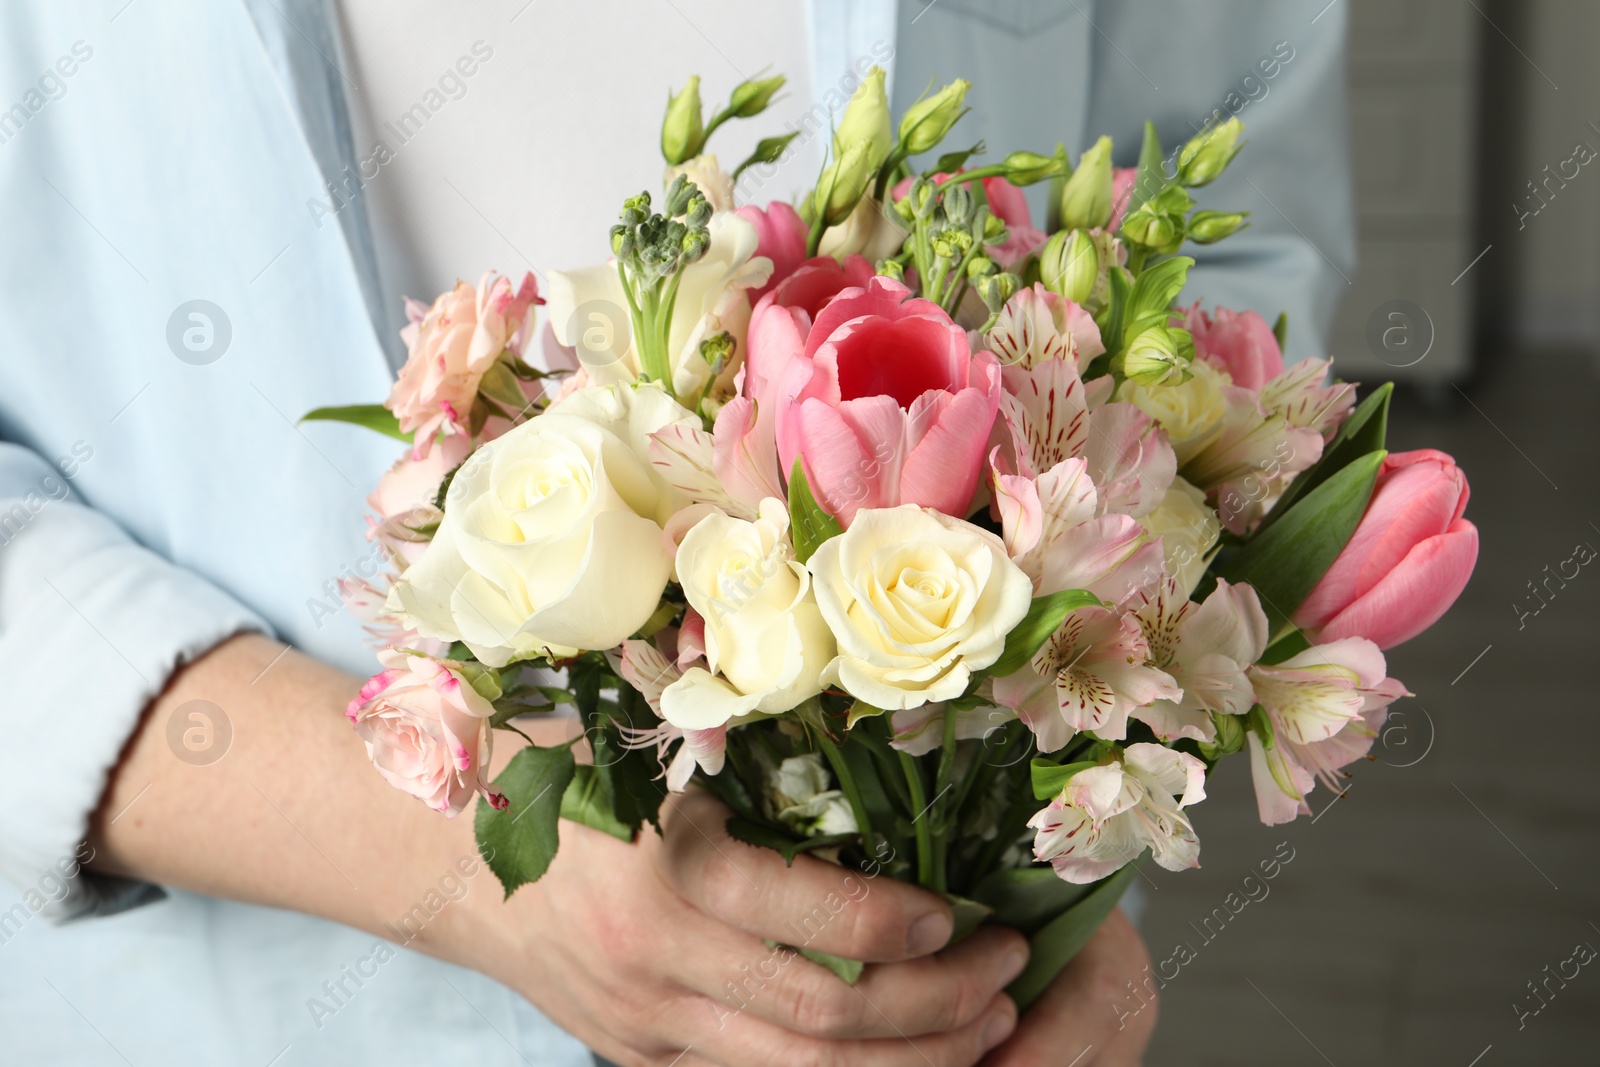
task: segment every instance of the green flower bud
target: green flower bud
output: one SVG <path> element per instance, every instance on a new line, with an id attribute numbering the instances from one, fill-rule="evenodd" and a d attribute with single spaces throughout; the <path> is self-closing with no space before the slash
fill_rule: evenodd
<path id="1" fill-rule="evenodd" d="M 1192 197 L 1180 186 L 1171 186 L 1127 215 L 1118 231 L 1124 239 L 1162 253 L 1171 253 L 1180 246 L 1186 234 L 1186 217 L 1193 204 Z"/>
<path id="2" fill-rule="evenodd" d="M 861 145 L 865 147 L 866 168 L 875 171 L 889 153 L 892 143 L 889 105 L 885 88 L 885 72 L 881 67 L 873 66 L 848 102 L 834 136 L 834 153 L 837 158 L 843 158 L 852 146 Z"/>
<path id="3" fill-rule="evenodd" d="M 630 258 L 633 249 L 634 239 L 633 229 L 628 225 L 619 224 L 612 227 L 610 231 L 612 254 L 621 261 Z"/>
<path id="4" fill-rule="evenodd" d="M 933 95 L 914 104 L 903 116 L 899 129 L 899 140 L 904 154 L 913 156 L 929 150 L 938 144 L 965 112 L 964 98 L 971 85 L 965 79 L 957 79 Z"/>
<path id="5" fill-rule="evenodd" d="M 662 215 L 669 219 L 675 218 L 686 213 L 692 199 L 700 194 L 698 187 L 688 180 L 686 176 L 680 173 L 673 179 L 666 192 Z"/>
<path id="6" fill-rule="evenodd" d="M 732 92 L 727 111 L 732 117 L 749 118 L 758 115 L 767 108 L 773 96 L 786 82 L 786 78 L 781 75 L 770 78 L 757 80 L 753 79 L 742 82 Z"/>
<path id="7" fill-rule="evenodd" d="M 964 228 L 971 222 L 976 206 L 976 200 L 972 193 L 962 185 L 957 184 L 945 188 L 943 192 L 943 204 L 947 220 L 951 225 Z"/>
<path id="8" fill-rule="evenodd" d="M 710 367 L 713 377 L 719 373 L 731 358 L 736 346 L 736 341 L 728 331 L 721 331 L 704 339 L 699 345 L 699 353 Z"/>
<path id="9" fill-rule="evenodd" d="M 875 274 L 885 276 L 897 281 L 903 282 L 905 277 L 905 266 L 897 259 L 884 259 L 877 262 L 875 266 Z"/>
<path id="10" fill-rule="evenodd" d="M 651 205 L 651 197 L 649 191 L 645 191 L 625 200 L 621 218 L 623 225 L 636 226 L 643 222 L 649 217 Z"/>
<path id="11" fill-rule="evenodd" d="M 1016 151 L 1006 156 L 1002 164 L 1008 168 L 1007 178 L 1015 185 L 1029 185 L 1057 176 L 1061 171 L 1061 162 L 1057 158 L 1024 151 Z"/>
<path id="12" fill-rule="evenodd" d="M 1190 376 L 1189 365 L 1192 361 L 1194 353 L 1192 338 L 1187 331 L 1160 326 L 1152 326 L 1140 333 L 1127 347 L 1121 356 L 1123 376 L 1129 381 L 1146 386 L 1179 384 Z"/>
<path id="13" fill-rule="evenodd" d="M 973 242 L 972 234 L 964 229 L 945 227 L 930 234 L 930 242 L 936 255 L 942 258 L 958 261 L 964 258 L 971 249 Z"/>
<path id="14" fill-rule="evenodd" d="M 1061 202 L 1061 219 L 1063 228 L 1071 229 L 1104 227 L 1110 220 L 1112 208 L 1112 143 L 1110 137 L 1102 137 L 1081 156 L 1077 168 L 1064 185 Z"/>
<path id="15" fill-rule="evenodd" d="M 984 243 L 1001 243 L 1005 238 L 1007 230 L 1003 219 L 993 215 L 987 215 L 984 221 Z"/>
<path id="16" fill-rule="evenodd" d="M 1048 289 L 1084 307 L 1088 308 L 1105 272 L 1106 264 L 1099 245 L 1088 231 L 1080 229 L 1055 233 L 1044 246 L 1040 262 L 1041 280 Z"/>
<path id="17" fill-rule="evenodd" d="M 1021 281 L 1017 276 L 1008 272 L 1001 272 L 986 275 L 977 279 L 974 284 L 974 288 L 992 314 L 998 312 L 1020 287 Z"/>
<path id="18" fill-rule="evenodd" d="M 709 221 L 713 213 L 713 209 L 707 200 L 697 193 L 690 199 L 685 214 L 686 223 L 692 227 L 704 227 Z"/>
<path id="19" fill-rule="evenodd" d="M 968 263 L 966 271 L 968 279 L 974 279 L 994 273 L 998 270 L 996 263 L 986 256 L 979 255 L 972 258 Z"/>
<path id="20" fill-rule="evenodd" d="M 1199 244 L 1211 244 L 1230 236 L 1246 225 L 1247 212 L 1236 213 L 1212 211 L 1202 211 L 1195 214 L 1189 221 L 1189 238 Z"/>
<path id="21" fill-rule="evenodd" d="M 685 231 L 679 242 L 681 253 L 679 265 L 685 266 L 696 261 L 703 256 L 709 247 L 710 241 L 709 231 L 703 227 Z"/>
<path id="22" fill-rule="evenodd" d="M 1244 746 L 1246 738 L 1245 719 L 1241 716 L 1213 712 L 1211 716 L 1215 731 L 1215 740 L 1209 743 L 1205 742 L 1198 743 L 1198 747 L 1205 758 L 1213 761 L 1224 756 L 1240 751 Z"/>
<path id="23" fill-rule="evenodd" d="M 877 169 L 870 156 L 872 144 L 863 142 L 858 142 L 845 149 L 842 155 L 822 173 L 813 195 L 814 211 L 822 217 L 826 225 L 837 225 L 845 220 L 868 189 Z"/>
<path id="24" fill-rule="evenodd" d="M 699 92 L 699 75 L 691 76 L 684 88 L 669 98 L 661 134 L 661 149 L 668 164 L 676 166 L 698 154 L 704 134 L 702 108 Z"/>
<path id="25" fill-rule="evenodd" d="M 1205 186 L 1220 175 L 1243 146 L 1238 142 L 1243 130 L 1243 123 L 1235 117 L 1201 132 L 1187 142 L 1178 156 L 1178 179 L 1181 184 L 1191 187 Z"/>

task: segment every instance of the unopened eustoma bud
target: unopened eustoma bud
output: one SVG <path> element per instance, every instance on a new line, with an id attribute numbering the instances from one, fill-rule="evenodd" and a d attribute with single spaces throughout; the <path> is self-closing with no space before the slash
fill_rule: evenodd
<path id="1" fill-rule="evenodd" d="M 786 82 L 786 77 L 779 75 L 771 78 L 746 80 L 733 89 L 727 110 L 732 116 L 743 118 L 755 117 L 765 110 L 774 95 Z"/>
<path id="2" fill-rule="evenodd" d="M 881 67 L 873 66 L 848 102 L 834 135 L 834 155 L 841 160 L 853 146 L 862 145 L 865 149 L 866 167 L 875 171 L 889 153 L 892 143 L 889 105 L 885 87 L 885 72 Z"/>
<path id="3" fill-rule="evenodd" d="M 1202 756 L 1210 761 L 1240 751 L 1245 745 L 1246 729 L 1243 717 L 1214 711 L 1211 716 L 1215 731 L 1215 740 L 1211 742 L 1199 742 L 1198 746 Z"/>
<path id="4" fill-rule="evenodd" d="M 899 129 L 899 140 L 903 153 L 912 156 L 928 151 L 937 145 L 965 112 L 964 100 L 971 83 L 963 79 L 957 79 L 933 95 L 912 105 L 903 116 Z"/>
<path id="5" fill-rule="evenodd" d="M 1087 230 L 1078 229 L 1055 233 L 1045 245 L 1040 262 L 1041 280 L 1047 288 L 1067 299 L 1085 307 L 1089 306 L 1105 266 L 1097 243 Z"/>
<path id="6" fill-rule="evenodd" d="M 1121 358 L 1123 375 L 1127 380 L 1143 386 L 1172 385 L 1185 381 L 1191 374 L 1189 367 L 1194 355 L 1192 337 L 1187 331 L 1161 326 L 1152 326 L 1140 333 L 1127 347 Z"/>
<path id="7" fill-rule="evenodd" d="M 872 181 L 876 168 L 870 157 L 871 145 L 864 143 L 857 143 L 846 148 L 841 156 L 823 172 L 814 191 L 813 208 L 829 226 L 836 225 L 848 218 Z"/>
<path id="8" fill-rule="evenodd" d="M 1015 185 L 1029 185 L 1056 176 L 1062 169 L 1061 161 L 1056 158 L 1025 151 L 1016 151 L 1005 157 L 1003 164 L 1007 169 L 1007 179 Z"/>
<path id="9" fill-rule="evenodd" d="M 1127 215 L 1119 229 L 1119 234 L 1126 240 L 1164 254 L 1173 252 L 1180 246 L 1186 234 L 1186 216 L 1193 204 L 1192 197 L 1180 186 L 1171 186 Z"/>
<path id="10" fill-rule="evenodd" d="M 1077 168 L 1066 182 L 1062 193 L 1061 218 L 1063 227 L 1072 229 L 1104 227 L 1110 220 L 1113 202 L 1111 139 L 1103 136 L 1081 156 Z"/>
<path id="11" fill-rule="evenodd" d="M 1185 186 L 1194 187 L 1204 186 L 1220 175 L 1243 146 L 1238 142 L 1243 130 L 1243 123 L 1235 117 L 1200 133 L 1188 141 L 1180 152 L 1177 163 L 1179 181 Z"/>
<path id="12" fill-rule="evenodd" d="M 1211 244 L 1230 236 L 1246 225 L 1247 212 L 1234 212 L 1202 211 L 1196 213 L 1189 221 L 1189 238 L 1198 244 Z"/>
<path id="13" fill-rule="evenodd" d="M 661 148 L 667 164 L 676 166 L 697 155 L 704 135 L 702 108 L 699 93 L 699 75 L 690 76 L 684 88 L 670 97 L 662 127 Z"/>

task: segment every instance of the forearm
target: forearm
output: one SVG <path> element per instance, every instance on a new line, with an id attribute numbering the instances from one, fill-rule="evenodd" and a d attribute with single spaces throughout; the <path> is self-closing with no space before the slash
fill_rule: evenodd
<path id="1" fill-rule="evenodd" d="M 380 934 L 464 861 L 477 862 L 471 811 L 449 820 L 389 786 L 374 772 L 342 712 L 360 681 L 264 637 L 236 636 L 178 673 L 151 707 L 114 773 L 90 828 L 98 868 L 216 896 L 301 911 Z M 224 754 L 209 750 L 201 763 L 181 744 L 168 743 L 190 725 L 190 701 L 207 701 L 222 709 L 233 732 Z M 495 764 L 503 764 L 521 743 L 514 735 L 501 734 Z M 561 721 L 539 726 L 560 734 Z M 498 892 L 482 891 L 483 900 L 498 898 Z M 175 713 L 181 726 L 168 730 Z"/>

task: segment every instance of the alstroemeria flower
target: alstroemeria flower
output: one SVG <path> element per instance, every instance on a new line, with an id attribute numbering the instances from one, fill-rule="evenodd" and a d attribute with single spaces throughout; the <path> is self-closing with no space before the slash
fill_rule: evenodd
<path id="1" fill-rule="evenodd" d="M 1268 642 L 1268 622 L 1253 588 L 1245 584 L 1230 585 L 1219 578 L 1216 589 L 1201 604 L 1191 601 L 1177 580 L 1168 576 L 1152 590 L 1137 592 L 1128 606 L 1147 639 L 1151 661 L 1168 673 L 1182 690 L 1180 699 L 1160 699 L 1134 713 L 1164 741 L 1185 737 L 1208 742 L 1216 737 L 1212 714 L 1242 715 L 1249 711 L 1255 700 L 1247 670 L 1260 658 Z"/>
<path id="2" fill-rule="evenodd" d="M 1126 736 L 1128 716 L 1157 700 L 1179 701 L 1184 694 L 1171 676 L 1151 663 L 1150 648 L 1135 618 L 1102 608 L 1087 607 L 1072 611 L 1026 666 L 1014 674 L 993 680 L 996 703 L 1014 710 L 1034 733 L 1041 751 L 1057 751 L 1079 731 L 1093 731 L 1098 738 L 1118 741 Z"/>
<path id="3" fill-rule="evenodd" d="M 727 723 L 701 729 L 685 729 L 664 721 L 660 727 L 649 729 L 624 728 L 625 745 L 630 748 L 654 747 L 664 768 L 668 789 L 673 792 L 684 792 L 697 765 L 709 775 L 719 774 L 725 761 Z M 683 676 L 679 665 L 669 661 L 652 642 L 630 639 L 622 642 L 618 652 L 607 655 L 622 681 L 637 690 L 658 717 L 662 717 L 661 696 L 665 689 Z M 666 758 L 668 750 L 681 741 L 670 764 Z"/>
<path id="4" fill-rule="evenodd" d="M 1259 814 L 1264 824 L 1277 826 L 1311 810 L 1304 799 L 1318 779 L 1337 793 L 1339 769 L 1366 753 L 1387 706 L 1407 692 L 1399 681 L 1387 677 L 1384 656 L 1374 643 L 1361 638 L 1350 638 L 1312 647 L 1277 665 L 1257 664 L 1248 670 L 1250 681 L 1272 730 L 1268 739 L 1252 728 L 1248 737 Z"/>
<path id="5" fill-rule="evenodd" d="M 1183 809 L 1204 799 L 1204 763 L 1192 756 L 1156 744 L 1138 743 L 1124 748 L 1121 761 L 1086 769 L 1070 777 L 1062 792 L 1027 823 L 1035 830 L 1034 857 L 1051 864 L 1062 879 L 1075 884 L 1088 884 L 1110 875 L 1150 848 L 1156 864 L 1174 871 L 1198 866 L 1199 842 Z"/>

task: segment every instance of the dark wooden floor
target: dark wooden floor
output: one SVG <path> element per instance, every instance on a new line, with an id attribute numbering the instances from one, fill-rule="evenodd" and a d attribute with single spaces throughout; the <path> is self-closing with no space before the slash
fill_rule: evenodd
<path id="1" fill-rule="evenodd" d="M 1539 611 L 1528 587 L 1555 573 L 1583 542 L 1600 551 L 1600 379 L 1592 355 L 1530 355 L 1507 361 L 1444 411 L 1401 398 L 1391 419 L 1391 448 L 1439 447 L 1454 454 L 1469 474 L 1473 493 L 1467 514 L 1481 529 L 1481 553 L 1475 576 L 1451 614 L 1430 632 L 1389 653 L 1390 671 L 1418 695 L 1397 705 L 1374 763 L 1360 766 L 1348 792 L 1331 808 L 1326 790 L 1311 796 L 1317 818 L 1270 830 L 1256 822 L 1246 759 L 1224 766 L 1196 814 L 1204 867 L 1177 875 L 1153 869 L 1144 931 L 1157 962 L 1170 959 L 1158 1034 L 1147 1063 L 1161 1067 L 1281 1067 L 1300 1064 L 1488 1066 L 1600 1064 L 1600 957 L 1579 968 L 1574 947 L 1600 948 L 1600 561 L 1582 567 Z M 1210 915 L 1282 841 L 1295 857 L 1226 924 Z"/>

